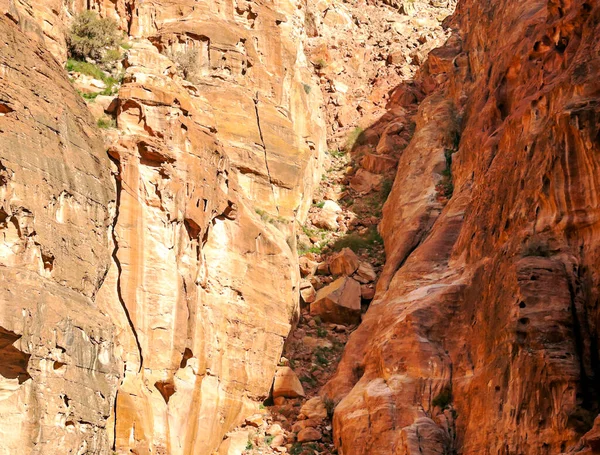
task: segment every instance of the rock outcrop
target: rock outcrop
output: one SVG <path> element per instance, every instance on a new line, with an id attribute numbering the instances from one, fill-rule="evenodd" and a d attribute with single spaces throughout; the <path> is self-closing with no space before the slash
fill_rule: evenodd
<path id="1" fill-rule="evenodd" d="M 6 372 L 6 410 L 22 419 L 22 432 L 10 431 L 16 421 L 6 418 L 7 454 L 27 443 L 43 453 L 66 453 L 76 447 L 91 453 L 210 453 L 219 447 L 225 433 L 253 413 L 268 395 L 285 340 L 298 314 L 300 279 L 295 248 L 296 222 L 306 218 L 314 186 L 319 182 L 325 142 L 320 91 L 306 89 L 314 82 L 303 51 L 303 12 L 286 0 L 274 4 L 214 2 L 99 3 L 91 5 L 103 15 L 115 18 L 134 41 L 125 61 L 126 75 L 112 110 L 116 127 L 104 132 L 105 146 L 83 103 L 43 44 L 50 48 L 59 62 L 65 60 L 64 35 L 70 16 L 88 5 L 2 4 L 4 73 L 0 117 L 3 132 L 1 160 L 4 236 L 2 260 L 8 271 L 2 276 L 3 299 L 10 302 L 0 321 L 2 355 L 11 360 Z M 46 32 L 45 11 L 54 16 L 56 40 Z M 180 55 L 192 55 L 193 68 L 183 68 Z M 16 21 L 27 34 L 17 32 Z"/>
<path id="2" fill-rule="evenodd" d="M 593 452 L 597 446 L 597 426 L 591 428 L 599 411 L 598 371 L 598 207 L 599 97 L 597 76 L 600 69 L 597 37 L 600 32 L 600 6 L 595 2 L 514 1 L 486 2 L 463 0 L 449 24 L 454 32 L 444 47 L 434 50 L 414 84 L 403 84 L 391 95 L 390 114 L 373 127 L 373 141 L 391 122 L 410 121 L 401 113 L 420 100 L 414 137 L 399 157 L 398 172 L 379 227 L 385 242 L 387 259 L 374 300 L 360 326 L 351 336 L 337 373 L 325 390 L 337 404 L 334 417 L 334 439 L 342 454 L 536 453 Z"/>
<path id="3" fill-rule="evenodd" d="M 111 417 L 122 368 L 115 349 L 118 333 L 106 310 L 94 302 L 110 268 L 109 234 L 115 207 L 115 185 L 111 173 L 111 164 L 94 121 L 83 100 L 72 88 L 65 72 L 35 34 L 25 35 L 28 24 L 1 14 L 0 19 L 0 454 L 107 453 L 113 429 Z M 112 313 L 121 315 L 119 302 L 114 301 Z"/>

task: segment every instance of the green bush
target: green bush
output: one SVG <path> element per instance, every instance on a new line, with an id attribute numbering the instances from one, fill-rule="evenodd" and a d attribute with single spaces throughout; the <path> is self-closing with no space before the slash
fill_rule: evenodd
<path id="1" fill-rule="evenodd" d="M 332 247 L 334 251 L 340 251 L 344 248 L 349 248 L 356 253 L 361 249 L 371 249 L 376 246 L 383 244 L 383 240 L 375 227 L 371 227 L 367 233 L 363 236 L 356 233 L 351 233 L 337 240 Z"/>
<path id="2" fill-rule="evenodd" d="M 97 121 L 97 126 L 102 129 L 116 128 L 116 123 L 114 119 L 105 116 L 100 118 Z"/>
<path id="3" fill-rule="evenodd" d="M 67 40 L 69 55 L 74 58 L 83 60 L 90 58 L 99 61 L 112 57 L 113 61 L 120 58 L 120 54 L 119 47 L 121 42 L 122 36 L 115 21 L 107 18 L 100 18 L 94 11 L 84 11 L 75 17 L 70 30 Z"/>

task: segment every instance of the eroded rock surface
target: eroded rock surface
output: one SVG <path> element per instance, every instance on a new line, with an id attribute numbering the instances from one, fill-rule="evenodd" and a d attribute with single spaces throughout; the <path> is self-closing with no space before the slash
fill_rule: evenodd
<path id="1" fill-rule="evenodd" d="M 27 24 L 1 14 L 0 22 L 0 454 L 107 453 L 113 431 L 111 420 L 113 406 L 121 373 L 121 364 L 115 351 L 117 333 L 113 321 L 95 301 L 110 265 L 109 235 L 115 204 L 115 188 L 102 140 L 82 99 L 72 88 L 63 69 L 35 36 L 26 35 Z M 119 311 L 119 301 L 112 303 L 116 315 Z"/>
<path id="2" fill-rule="evenodd" d="M 258 404 L 267 397 L 285 339 L 298 315 L 300 279 L 295 248 L 295 222 L 306 217 L 315 183 L 319 182 L 326 135 L 320 115 L 321 93 L 305 89 L 313 81 L 303 50 L 303 13 L 291 0 L 273 3 L 185 2 L 63 4 L 2 3 L 5 77 L 9 81 L 0 108 L 0 121 L 10 135 L 2 138 L 1 171 L 4 203 L 0 219 L 5 232 L 2 257 L 7 268 L 2 289 L 11 305 L 3 308 L 0 354 L 10 362 L 6 369 L 6 409 L 22 420 L 22 432 L 1 429 L 10 453 L 25 442 L 48 454 L 52 443 L 61 454 L 80 446 L 91 453 L 210 453 L 219 447 L 225 433 L 258 409 Z M 82 101 L 68 82 L 67 75 L 43 48 L 43 42 L 61 63 L 65 58 L 64 38 L 71 16 L 87 6 L 116 19 L 134 41 L 125 63 L 127 71 L 117 98 L 98 111 L 114 117 L 116 128 L 106 130 L 104 146 Z M 176 58 L 182 53 L 194 54 L 194 68 L 188 75 Z M 14 283 L 22 285 L 23 298 L 14 298 Z M 62 395 L 62 381 L 72 381 L 70 393 Z M 56 386 L 47 384 L 46 375 L 58 376 Z"/>
<path id="3" fill-rule="evenodd" d="M 599 4 L 587 2 L 461 1 L 451 23 L 453 34 L 444 47 L 433 51 L 417 82 L 400 86 L 391 96 L 390 114 L 376 125 L 377 131 L 390 122 L 403 120 L 411 105 L 427 96 L 418 109 L 414 138 L 399 157 L 398 170 L 380 228 L 385 241 L 387 259 L 374 300 L 357 331 L 352 334 L 336 375 L 325 390 L 338 404 L 334 416 L 334 439 L 342 454 L 536 453 L 592 452 L 597 445 L 596 427 L 591 428 L 598 411 L 598 278 L 597 203 L 598 145 L 598 60 Z"/>

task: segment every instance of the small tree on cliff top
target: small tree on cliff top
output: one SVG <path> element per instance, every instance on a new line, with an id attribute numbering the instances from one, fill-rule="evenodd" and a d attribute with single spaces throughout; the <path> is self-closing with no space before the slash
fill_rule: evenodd
<path id="1" fill-rule="evenodd" d="M 122 38 L 115 21 L 108 18 L 100 18 L 94 11 L 84 11 L 75 17 L 67 39 L 69 51 L 69 55 L 74 58 L 83 60 L 89 58 L 96 60 L 101 60 L 111 51 L 118 50 Z"/>

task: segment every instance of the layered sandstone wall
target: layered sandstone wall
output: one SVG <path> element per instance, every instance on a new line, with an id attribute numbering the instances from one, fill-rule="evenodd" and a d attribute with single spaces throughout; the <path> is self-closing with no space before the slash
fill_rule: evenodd
<path id="1" fill-rule="evenodd" d="M 126 352 L 138 352 L 128 361 L 126 378 L 116 404 L 116 450 L 137 449 L 140 453 L 161 450 L 171 453 L 206 453 L 217 447 L 226 432 L 254 410 L 267 395 L 285 339 L 297 314 L 299 283 L 295 245 L 295 219 L 306 217 L 314 184 L 319 180 L 324 141 L 319 113 L 319 91 L 308 93 L 303 85 L 312 83 L 302 52 L 301 30 L 288 4 L 234 10 L 231 4 L 221 6 L 222 16 L 214 11 L 215 4 L 195 5 L 184 18 L 159 24 L 146 41 L 137 42 L 129 54 L 124 84 L 119 93 L 117 121 L 119 133 L 109 151 L 120 167 L 120 204 L 115 230 L 116 248 L 115 287 L 129 313 L 135 340 L 129 340 Z M 158 51 L 170 55 L 191 50 L 198 53 L 199 71 L 193 84 L 177 76 L 174 63 Z"/>
<path id="2" fill-rule="evenodd" d="M 2 142 L 3 181 L 23 192 L 5 191 L 7 278 L 4 288 L 9 306 L 2 324 L 11 370 L 2 374 L 16 391 L 6 408 L 29 425 L 0 447 L 9 454 L 24 443 L 43 453 L 65 453 L 76 447 L 91 453 L 212 453 L 227 431 L 253 412 L 267 396 L 284 343 L 298 312 L 299 275 L 295 248 L 296 222 L 306 218 L 314 186 L 319 182 L 325 141 L 320 91 L 306 88 L 315 85 L 303 51 L 303 11 L 295 2 L 284 0 L 265 5 L 253 2 L 122 2 L 90 5 L 11 2 L 1 5 L 7 28 L 20 22 L 19 42 L 7 42 L 1 52 L 11 90 L 32 76 L 20 92 L 9 92 L 1 121 L 13 120 L 5 129 L 17 139 Z M 104 146 L 81 99 L 69 85 L 66 74 L 41 43 L 61 62 L 65 59 L 64 34 L 72 15 L 88 6 L 118 20 L 134 41 L 126 60 L 126 74 L 117 99 L 116 128 L 104 133 Z M 195 54 L 195 77 L 193 83 L 182 78 L 180 66 L 168 57 L 186 52 Z M 73 388 L 65 399 L 55 377 L 72 375 Z M 18 168 L 39 158 L 45 160 L 25 174 Z M 53 306 L 47 309 L 32 289 L 40 289 Z M 35 269 L 27 280 L 16 265 Z M 17 79 L 12 60 L 25 66 Z M 40 375 L 30 372 L 36 363 L 45 365 Z M 40 54 L 52 72 L 35 63 Z M 44 30 L 53 22 L 53 35 Z M 56 280 L 57 291 L 46 282 Z"/>
<path id="3" fill-rule="evenodd" d="M 433 51 L 417 83 L 400 86 L 392 96 L 391 110 L 427 96 L 419 107 L 414 138 L 401 155 L 394 186 L 384 209 L 382 229 L 388 259 L 374 300 L 361 326 L 351 337 L 337 374 L 326 390 L 338 403 L 334 418 L 334 433 L 341 454 L 523 453 L 546 454 L 580 450 L 589 454 L 598 448 L 597 430 L 590 430 L 598 411 L 598 247 L 599 95 L 597 77 L 600 66 L 597 37 L 600 32 L 600 7 L 596 2 L 515 1 L 485 2 L 462 0 L 450 25 L 454 33 L 443 48 Z"/>
<path id="4" fill-rule="evenodd" d="M 107 453 L 111 430 L 110 419 L 121 372 L 121 363 L 115 353 L 117 333 L 110 317 L 94 302 L 110 266 L 109 232 L 115 207 L 115 185 L 111 173 L 111 165 L 93 119 L 80 96 L 73 90 L 63 69 L 45 48 L 37 33 L 26 35 L 32 25 L 0 14 L 0 454 Z"/>

